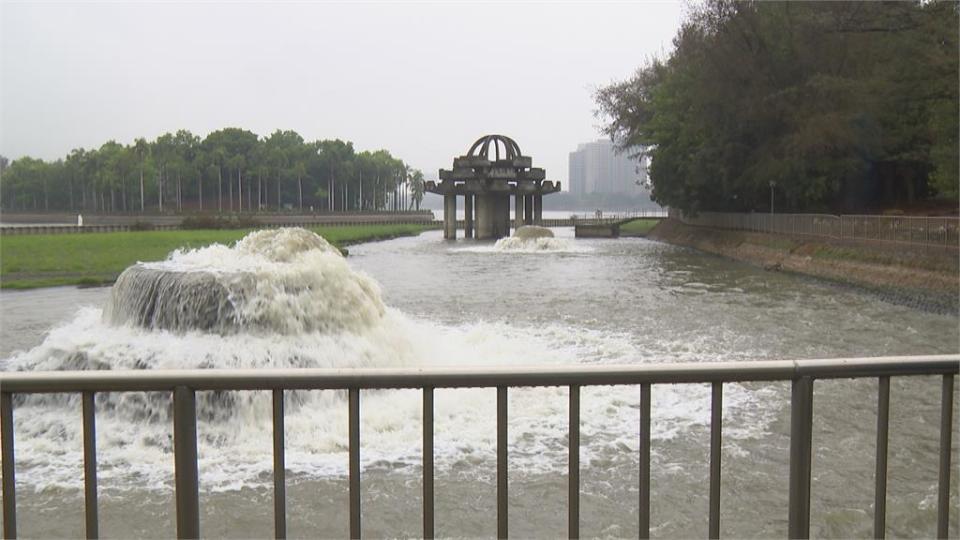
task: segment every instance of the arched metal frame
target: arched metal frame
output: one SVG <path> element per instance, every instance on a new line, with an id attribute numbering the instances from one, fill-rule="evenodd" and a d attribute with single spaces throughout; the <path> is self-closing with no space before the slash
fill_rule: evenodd
<path id="1" fill-rule="evenodd" d="M 506 136 L 493 134 L 495 135 L 486 135 L 477 140 L 470 148 L 466 155 L 472 157 L 481 157 L 489 160 L 490 146 L 493 145 L 495 158 L 496 162 L 500 160 L 500 145 L 504 146 L 504 159 L 511 160 L 523 156 L 518 144 L 512 139 Z"/>

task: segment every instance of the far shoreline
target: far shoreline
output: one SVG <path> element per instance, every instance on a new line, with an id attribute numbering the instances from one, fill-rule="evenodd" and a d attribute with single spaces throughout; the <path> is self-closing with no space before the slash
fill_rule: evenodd
<path id="1" fill-rule="evenodd" d="M 257 228 L 245 229 L 146 231 L 115 232 L 84 235 L 47 234 L 43 235 L 4 236 L 0 242 L 0 290 L 27 290 L 65 286 L 84 288 L 110 286 L 123 270 L 139 261 L 161 260 L 174 250 L 184 248 L 194 249 L 215 243 L 231 244 Z M 402 224 L 378 225 L 323 226 L 306 228 L 323 237 L 347 256 L 347 246 L 417 235 L 434 227 L 427 225 Z"/>

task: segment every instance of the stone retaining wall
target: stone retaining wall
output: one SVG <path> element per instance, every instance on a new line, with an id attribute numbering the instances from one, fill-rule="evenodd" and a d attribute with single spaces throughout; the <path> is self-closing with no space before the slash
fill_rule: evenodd
<path id="1" fill-rule="evenodd" d="M 868 289 L 893 302 L 939 312 L 960 313 L 960 263 L 956 249 L 871 245 L 770 234 L 716 229 L 686 225 L 673 218 L 662 222 L 648 234 L 646 238 L 683 246 L 745 262 L 773 271 L 787 271 Z"/>

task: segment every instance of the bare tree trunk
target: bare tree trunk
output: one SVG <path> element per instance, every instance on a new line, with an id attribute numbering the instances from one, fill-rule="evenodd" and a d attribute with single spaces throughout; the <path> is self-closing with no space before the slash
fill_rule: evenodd
<path id="1" fill-rule="evenodd" d="M 281 208 L 281 181 L 279 175 L 278 175 L 276 183 L 277 183 L 277 206 L 278 212 Z"/>
<path id="2" fill-rule="evenodd" d="M 218 212 L 222 214 L 222 206 L 223 208 L 222 201 L 222 168 L 218 163 Z"/>
<path id="3" fill-rule="evenodd" d="M 302 212 L 303 207 L 302 186 L 302 179 L 299 175 L 298 177 L 298 181 L 299 203 L 299 208 Z"/>
<path id="4" fill-rule="evenodd" d="M 176 191 L 177 203 L 177 208 L 178 212 L 182 211 L 182 191 L 181 174 L 178 170 L 177 177 Z"/>
<path id="5" fill-rule="evenodd" d="M 230 200 L 229 208 L 230 212 L 233 212 L 234 203 L 233 188 L 232 175 L 232 171 L 230 171 L 230 178 L 228 178 L 229 194 L 229 202 Z"/>
<path id="6" fill-rule="evenodd" d="M 242 212 L 242 199 L 243 195 L 242 186 L 242 174 L 239 166 L 237 170 L 238 176 L 238 183 L 237 181 L 238 189 L 238 212 Z"/>
<path id="7" fill-rule="evenodd" d="M 198 187 L 199 209 L 202 213 L 203 210 L 203 186 L 202 182 L 203 174 L 202 172 L 198 174 Z"/>
<path id="8" fill-rule="evenodd" d="M 141 161 L 140 174 L 139 178 L 140 192 L 140 209 L 143 213 L 145 208 L 144 201 L 144 184 L 143 169 L 143 165 Z"/>

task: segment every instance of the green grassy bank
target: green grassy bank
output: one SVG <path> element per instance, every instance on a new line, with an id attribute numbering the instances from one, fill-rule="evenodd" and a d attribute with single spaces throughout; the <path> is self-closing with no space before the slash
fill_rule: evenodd
<path id="1" fill-rule="evenodd" d="M 635 236 L 642 237 L 646 236 L 649 231 L 656 227 L 660 220 L 650 219 L 645 219 L 639 218 L 620 225 L 620 232 L 622 236 Z"/>
<path id="2" fill-rule="evenodd" d="M 172 251 L 179 248 L 197 248 L 215 243 L 230 244 L 245 236 L 250 229 L 237 230 L 198 230 L 152 231 L 80 234 L 13 235 L 0 238 L 0 288 L 21 289 L 66 285 L 96 285 L 110 283 L 128 266 L 139 261 L 163 260 Z M 421 225 L 397 224 L 317 227 L 311 229 L 341 249 L 350 244 L 419 234 L 428 228 Z"/>

